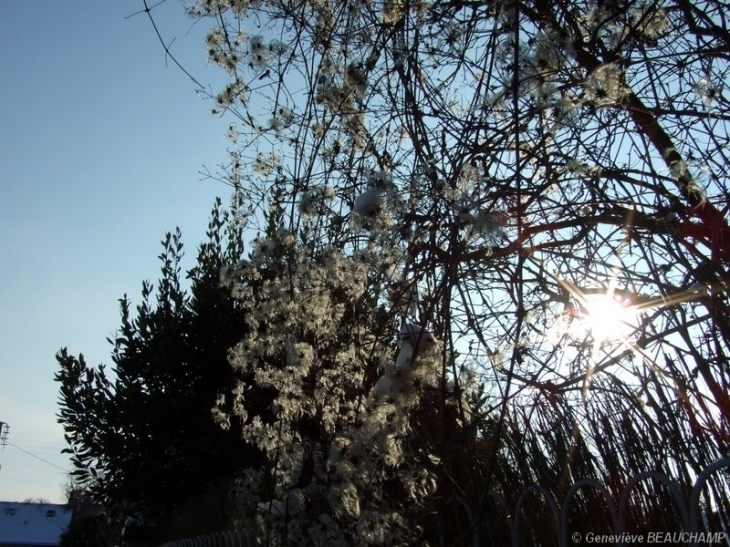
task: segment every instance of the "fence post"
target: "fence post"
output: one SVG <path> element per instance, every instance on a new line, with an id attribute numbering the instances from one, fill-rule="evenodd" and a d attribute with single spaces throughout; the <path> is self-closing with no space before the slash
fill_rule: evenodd
<path id="1" fill-rule="evenodd" d="M 703 487 L 713 473 L 723 468 L 730 468 L 730 457 L 726 457 L 706 467 L 697 478 L 693 487 L 689 504 L 689 526 L 688 530 L 690 533 L 699 531 L 698 527 L 700 495 Z M 695 542 L 690 545 L 694 547 L 698 544 Z"/>
<path id="2" fill-rule="evenodd" d="M 520 531 L 521 509 L 527 495 L 533 492 L 541 494 L 549 506 L 553 514 L 556 532 L 559 532 L 560 519 L 558 506 L 554 496 L 550 491 L 543 487 L 538 485 L 531 485 L 522 491 L 515 505 L 514 518 L 514 533 L 512 537 L 512 541 L 513 547 L 520 547 L 521 544 Z"/>
<path id="3" fill-rule="evenodd" d="M 647 471 L 634 476 L 629 481 L 623 489 L 619 505 L 619 527 L 616 534 L 622 535 L 625 531 L 625 526 L 626 512 L 631 489 L 640 482 L 649 478 L 653 478 L 666 485 L 672 494 L 679 509 L 682 520 L 684 530 L 688 529 L 689 516 L 685 501 L 675 482 L 663 474 L 653 471 Z M 618 547 L 622 547 L 625 545 L 622 541 Z"/>
<path id="4" fill-rule="evenodd" d="M 565 497 L 561 511 L 561 519 L 559 531 L 559 547 L 568 547 L 568 509 L 576 493 L 582 488 L 587 486 L 592 487 L 599 491 L 603 497 L 608 507 L 609 513 L 611 517 L 614 530 L 618 530 L 618 517 L 616 507 L 612 497 L 610 493 L 606 487 L 595 479 L 581 479 L 574 484 L 568 491 Z"/>
<path id="5" fill-rule="evenodd" d="M 458 539 L 456 543 L 457 544 L 471 531 L 473 535 L 477 528 L 471 507 L 467 499 L 463 496 L 459 495 L 455 495 L 448 500 L 447 505 L 453 505 L 455 502 L 455 500 L 460 502 L 463 507 L 466 511 L 469 523 L 469 527 Z M 476 541 L 474 545 L 479 545 L 478 540 L 478 533 L 477 531 Z M 441 541 L 443 545 L 443 535 Z"/>
<path id="6" fill-rule="evenodd" d="M 479 547 L 481 538 L 481 519 L 488 499 L 494 499 L 501 505 L 504 511 L 511 538 L 515 535 L 514 517 L 510 514 L 508 506 L 504 496 L 492 490 L 488 490 L 480 499 L 478 512 L 476 520 L 477 533 L 475 537 L 475 547 Z"/>

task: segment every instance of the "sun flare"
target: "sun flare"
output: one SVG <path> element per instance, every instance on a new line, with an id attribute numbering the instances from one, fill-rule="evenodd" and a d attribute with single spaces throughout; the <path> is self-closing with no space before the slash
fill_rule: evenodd
<path id="1" fill-rule="evenodd" d="M 640 319 L 643 309 L 627 293 L 614 287 L 606 288 L 580 288 L 565 280 L 560 280 L 561 284 L 566 288 L 577 301 L 577 305 L 572 311 L 573 320 L 570 330 L 575 338 L 582 339 L 590 337 L 596 347 L 610 345 L 631 343 L 641 323 Z"/>
<path id="2" fill-rule="evenodd" d="M 579 317 L 583 328 L 590 333 L 594 340 L 601 343 L 626 340 L 630 338 L 638 326 L 639 312 L 636 307 L 614 295 L 608 294 L 586 295 L 582 303 L 585 312 Z"/>

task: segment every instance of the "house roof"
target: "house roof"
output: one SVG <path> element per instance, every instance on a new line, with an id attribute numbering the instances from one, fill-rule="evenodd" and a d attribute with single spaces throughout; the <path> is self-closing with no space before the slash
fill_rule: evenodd
<path id="1" fill-rule="evenodd" d="M 73 511 L 70 507 L 58 504 L 38 503 L 0 502 L 0 546 L 6 545 L 35 546 L 56 546 L 60 542 L 60 537 L 70 524 Z"/>

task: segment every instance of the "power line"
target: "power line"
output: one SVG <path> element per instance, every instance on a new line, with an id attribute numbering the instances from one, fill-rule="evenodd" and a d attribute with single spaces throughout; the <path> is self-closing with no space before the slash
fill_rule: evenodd
<path id="1" fill-rule="evenodd" d="M 30 481 L 15 478 L 6 476 L 7 475 L 0 474 L 0 481 L 10 481 L 28 484 L 36 486 L 47 486 L 46 484 Z"/>
<path id="2" fill-rule="evenodd" d="M 19 450 L 24 453 L 29 455 L 34 458 L 47 464 L 59 469 L 65 473 L 68 471 L 60 467 L 55 464 L 36 455 L 9 442 L 7 442 L 8 445 Z"/>

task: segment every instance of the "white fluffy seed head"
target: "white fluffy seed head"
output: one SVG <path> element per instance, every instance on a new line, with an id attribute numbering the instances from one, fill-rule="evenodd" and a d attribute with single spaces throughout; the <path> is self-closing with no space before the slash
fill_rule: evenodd
<path id="1" fill-rule="evenodd" d="M 401 377 L 397 376 L 393 376 L 390 371 L 382 375 L 375 384 L 375 395 L 376 399 L 382 399 L 391 398 L 402 393 L 407 387 L 408 383 L 403 381 Z"/>
<path id="2" fill-rule="evenodd" d="M 364 193 L 360 194 L 355 200 L 353 208 L 353 212 L 361 216 L 371 216 L 375 214 L 382 203 L 382 192 L 377 188 L 370 187 Z"/>
<path id="3" fill-rule="evenodd" d="M 402 325 L 399 335 L 400 343 L 407 343 L 414 349 L 422 350 L 431 346 L 437 342 L 433 334 L 420 325 L 410 323 Z"/>
<path id="4" fill-rule="evenodd" d="M 413 367 L 413 346 L 406 341 L 402 341 L 400 350 L 396 360 L 396 370 L 399 372 L 406 372 L 410 371 Z"/>
<path id="5" fill-rule="evenodd" d="M 391 389 L 393 386 L 393 379 L 389 376 L 387 374 L 383 374 L 380 378 L 375 384 L 375 394 L 380 397 L 384 397 L 390 394 Z"/>

